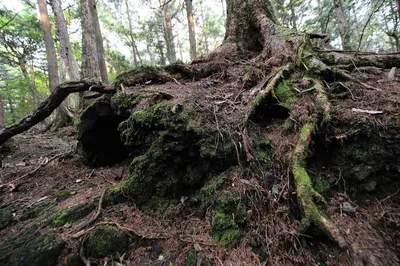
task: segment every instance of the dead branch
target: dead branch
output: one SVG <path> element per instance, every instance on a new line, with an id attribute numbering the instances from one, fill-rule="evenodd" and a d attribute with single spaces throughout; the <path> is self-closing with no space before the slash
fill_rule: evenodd
<path id="1" fill-rule="evenodd" d="M 69 94 L 76 92 L 81 92 L 90 90 L 101 93 L 115 93 L 115 88 L 104 85 L 100 82 L 88 79 L 83 79 L 85 80 L 64 83 L 57 86 L 47 99 L 42 102 L 36 110 L 18 122 L 14 124 L 7 127 L 0 132 L 0 145 L 4 144 L 8 139 L 29 129 L 51 115 L 51 114 L 65 99 Z"/>

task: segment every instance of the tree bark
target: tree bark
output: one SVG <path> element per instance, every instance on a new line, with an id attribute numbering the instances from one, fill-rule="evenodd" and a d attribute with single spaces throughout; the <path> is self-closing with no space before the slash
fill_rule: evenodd
<path id="1" fill-rule="evenodd" d="M 93 78 L 97 80 L 101 80 L 100 69 L 98 59 L 96 39 L 96 32 L 93 25 L 94 25 L 91 9 L 91 4 L 92 0 L 81 0 L 82 16 L 82 63 L 81 70 L 84 78 Z"/>
<path id="2" fill-rule="evenodd" d="M 400 20 L 400 0 L 396 0 L 397 6 L 398 17 Z"/>
<path id="3" fill-rule="evenodd" d="M 167 57 L 170 63 L 172 63 L 176 61 L 176 51 L 175 47 L 173 31 L 172 18 L 173 17 L 170 13 L 168 9 L 168 5 L 167 1 L 163 0 L 160 0 L 160 6 L 162 6 L 161 10 L 162 12 L 163 25 L 164 31 L 164 36 L 167 46 Z"/>
<path id="4" fill-rule="evenodd" d="M 350 31 L 348 23 L 346 16 L 344 12 L 342 0 L 334 0 L 335 11 L 339 29 L 339 33 L 341 38 L 342 46 L 344 50 L 352 50 L 352 47 L 350 41 Z"/>
<path id="5" fill-rule="evenodd" d="M 99 19 L 98 17 L 96 0 L 88 0 L 91 1 L 90 9 L 92 16 L 93 28 L 94 26 L 95 32 L 95 38 L 97 50 L 98 62 L 100 71 L 101 79 L 103 83 L 107 84 L 109 83 L 108 79 L 107 68 L 105 60 L 105 53 L 103 44 L 103 40 L 101 32 Z"/>
<path id="6" fill-rule="evenodd" d="M 196 46 L 195 29 L 193 14 L 193 9 L 192 0 L 185 0 L 187 17 L 188 23 L 189 36 L 190 50 L 190 56 L 191 60 L 194 60 L 197 56 Z"/>
<path id="7" fill-rule="evenodd" d="M 60 56 L 65 64 L 66 72 L 68 76 L 71 81 L 78 81 L 80 78 L 79 69 L 74 57 L 71 45 L 69 38 L 67 25 L 62 7 L 60 0 L 51 0 L 50 2 L 55 18 L 57 33 L 60 43 Z M 64 81 L 66 80 L 61 80 Z"/>
<path id="8" fill-rule="evenodd" d="M 57 58 L 54 43 L 51 32 L 51 26 L 48 14 L 47 8 L 47 4 L 45 0 L 38 0 L 38 4 L 40 16 L 40 21 L 43 32 L 43 36 L 45 44 L 47 59 L 47 65 L 49 80 L 50 92 L 53 92 L 59 83 L 58 70 Z M 73 117 L 70 113 L 66 104 L 67 103 L 61 103 L 59 107 L 56 111 L 54 120 L 52 122 L 52 130 L 63 126 L 69 123 L 69 118 Z"/>

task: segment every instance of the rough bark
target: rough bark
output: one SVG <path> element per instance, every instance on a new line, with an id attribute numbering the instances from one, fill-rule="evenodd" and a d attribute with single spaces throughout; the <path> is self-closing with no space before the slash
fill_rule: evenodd
<path id="1" fill-rule="evenodd" d="M 398 17 L 400 20 L 400 0 L 396 0 L 397 6 Z"/>
<path id="2" fill-rule="evenodd" d="M 49 78 L 50 92 L 54 91 L 54 90 L 59 83 L 58 71 L 58 67 L 56 53 L 54 43 L 51 32 L 51 26 L 48 14 L 47 8 L 47 4 L 45 0 L 38 0 L 39 11 L 40 15 L 40 21 L 42 29 L 44 34 L 43 36 L 46 50 L 47 60 L 47 64 L 48 74 Z M 59 107 L 56 111 L 54 120 L 52 122 L 52 129 L 56 129 L 69 123 L 69 120 L 72 116 L 69 111 L 66 103 L 61 103 Z"/>
<path id="3" fill-rule="evenodd" d="M 348 21 L 344 12 L 342 0 L 334 0 L 335 11 L 337 22 L 338 22 L 339 32 L 341 38 L 342 46 L 344 50 L 351 50 L 352 48 L 350 41 L 350 29 L 348 23 Z"/>
<path id="4" fill-rule="evenodd" d="M 91 1 L 90 7 L 90 11 L 92 16 L 92 21 L 95 32 L 95 39 L 97 50 L 97 54 L 99 67 L 100 71 L 101 79 L 103 83 L 108 84 L 108 79 L 107 68 L 105 60 L 105 53 L 103 44 L 103 40 L 100 27 L 100 24 L 97 11 L 97 5 L 95 0 L 88 0 Z"/>
<path id="5" fill-rule="evenodd" d="M 97 49 L 96 38 L 96 32 L 93 26 L 94 24 L 91 10 L 91 6 L 92 0 L 81 0 L 82 16 L 82 63 L 81 70 L 84 78 L 93 78 L 101 81 L 101 75 L 99 66 Z"/>
<path id="6" fill-rule="evenodd" d="M 192 0 L 185 0 L 187 17 L 188 23 L 189 36 L 190 50 L 190 56 L 191 60 L 194 60 L 197 56 L 196 46 L 195 29 L 193 14 L 193 9 Z"/>
<path id="7" fill-rule="evenodd" d="M 163 0 L 160 1 L 162 15 L 165 41 L 167 45 L 167 57 L 170 63 L 172 63 L 176 61 L 176 52 L 174 40 L 173 29 L 172 20 L 173 16 L 168 9 L 169 8 L 168 3 L 167 1 Z"/>

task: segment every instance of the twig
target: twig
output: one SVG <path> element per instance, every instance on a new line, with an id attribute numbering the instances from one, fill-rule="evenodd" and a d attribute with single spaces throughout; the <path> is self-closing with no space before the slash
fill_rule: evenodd
<path id="1" fill-rule="evenodd" d="M 96 214 L 90 219 L 84 223 L 80 226 L 79 226 L 77 230 L 78 232 L 75 234 L 73 235 L 79 237 L 81 232 L 84 228 L 88 226 L 97 220 L 101 212 L 102 205 L 104 198 L 105 192 L 107 191 L 108 187 L 102 192 L 102 193 L 101 197 L 100 197 L 98 206 Z"/>
<path id="2" fill-rule="evenodd" d="M 85 237 L 83 238 L 82 239 L 80 249 L 80 257 L 82 261 L 85 265 L 86 266 L 90 266 L 91 264 L 89 259 L 87 258 L 86 257 L 84 253 L 85 253 L 84 250 L 84 244 L 87 238 Z"/>

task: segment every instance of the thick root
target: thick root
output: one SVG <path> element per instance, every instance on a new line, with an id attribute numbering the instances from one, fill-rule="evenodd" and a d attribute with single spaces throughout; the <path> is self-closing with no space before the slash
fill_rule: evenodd
<path id="1" fill-rule="evenodd" d="M 322 230 L 329 237 L 337 242 L 340 247 L 346 246 L 346 242 L 335 225 L 323 214 L 315 202 L 325 202 L 322 196 L 314 190 L 311 180 L 305 169 L 307 150 L 312 138 L 313 131 L 316 125 L 316 120 L 306 123 L 302 128 L 298 142 L 293 155 L 290 167 L 294 178 L 297 196 L 299 203 L 304 215 L 303 220 L 303 225 L 307 226 L 312 222 Z"/>
<path id="2" fill-rule="evenodd" d="M 276 71 L 274 75 L 272 75 L 260 84 L 260 92 L 251 104 L 251 106 L 245 118 L 245 124 L 254 116 L 258 107 L 265 102 L 267 98 L 273 90 L 276 86 L 277 87 L 280 82 L 284 76 L 284 72 L 286 71 L 290 71 L 291 67 L 292 67 L 291 64 L 287 64 Z"/>

